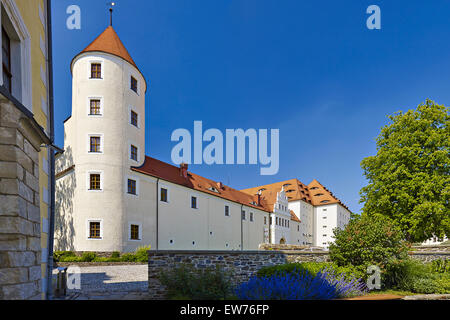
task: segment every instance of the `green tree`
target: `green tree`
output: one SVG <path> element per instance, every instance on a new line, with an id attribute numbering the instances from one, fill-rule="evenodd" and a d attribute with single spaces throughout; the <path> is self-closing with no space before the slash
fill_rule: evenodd
<path id="1" fill-rule="evenodd" d="M 430 238 L 434 235 L 440 238 L 450 234 L 450 213 L 449 208 L 450 186 L 450 141 L 449 108 L 427 100 L 424 104 L 420 104 L 416 110 L 409 110 L 405 113 L 399 112 L 389 117 L 391 123 L 382 128 L 380 135 L 376 138 L 377 150 L 377 155 L 364 158 L 361 164 L 369 184 L 361 190 L 361 201 L 364 205 L 362 210 L 364 215 L 376 215 L 380 214 L 390 218 L 399 226 L 409 241 L 414 242 L 420 242 Z"/>
<path id="2" fill-rule="evenodd" d="M 368 265 L 377 265 L 384 270 L 386 266 L 394 260 L 406 258 L 408 247 L 403 239 L 403 234 L 399 228 L 388 218 L 381 216 L 366 216 L 357 217 L 351 220 L 343 230 L 338 228 L 334 229 L 335 242 L 330 244 L 329 251 L 331 260 L 339 266 L 353 266 L 365 273 Z"/>

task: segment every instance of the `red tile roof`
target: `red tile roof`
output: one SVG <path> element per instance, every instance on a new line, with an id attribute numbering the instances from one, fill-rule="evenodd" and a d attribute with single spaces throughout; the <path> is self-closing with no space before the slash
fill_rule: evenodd
<path id="1" fill-rule="evenodd" d="M 188 171 L 186 178 L 182 173 L 181 167 L 174 166 L 151 157 L 146 156 L 143 166 L 137 167 L 132 167 L 131 170 L 162 179 L 169 182 L 173 183 L 219 197 L 241 204 L 268 212 L 273 212 L 272 208 L 263 199 L 259 206 L 251 203 L 257 203 L 257 196 L 253 195 L 231 188 L 220 183 L 203 177 Z M 212 188 L 217 191 L 211 190 Z"/>
<path id="2" fill-rule="evenodd" d="M 82 51 L 79 53 L 90 52 L 103 52 L 115 55 L 127 61 L 135 67 L 138 68 L 112 26 L 108 26 L 97 38 Z"/>
<path id="3" fill-rule="evenodd" d="M 268 203 L 273 205 L 276 200 L 276 194 L 280 191 L 283 186 L 289 201 L 302 200 L 315 206 L 339 203 L 339 204 L 348 210 L 348 207 L 345 205 L 338 199 L 325 187 L 316 180 L 314 179 L 309 185 L 305 185 L 297 179 L 291 179 L 289 180 L 283 181 L 261 186 L 240 190 L 249 194 L 257 194 L 261 189 L 262 197 Z"/>

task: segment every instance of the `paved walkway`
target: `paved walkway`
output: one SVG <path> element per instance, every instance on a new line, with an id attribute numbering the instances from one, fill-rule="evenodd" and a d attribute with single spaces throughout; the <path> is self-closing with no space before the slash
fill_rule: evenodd
<path id="1" fill-rule="evenodd" d="M 92 266 L 78 268 L 81 272 L 81 289 L 68 289 L 67 294 L 65 299 L 88 300 L 94 299 L 97 300 L 126 300 L 147 299 L 148 293 L 148 265 L 118 265 L 116 266 Z M 57 270 L 54 270 L 53 274 L 57 274 Z M 71 269 L 68 270 L 71 274 Z"/>

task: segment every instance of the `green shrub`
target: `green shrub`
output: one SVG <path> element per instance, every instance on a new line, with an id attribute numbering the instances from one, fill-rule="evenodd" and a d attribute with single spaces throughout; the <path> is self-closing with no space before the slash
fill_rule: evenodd
<path id="1" fill-rule="evenodd" d="M 133 253 L 125 253 L 121 255 L 120 260 L 120 261 L 125 262 L 136 262 L 136 255 Z"/>
<path id="2" fill-rule="evenodd" d="M 195 268 L 190 265 L 181 265 L 173 269 L 160 274 L 159 279 L 163 285 L 165 285 L 168 291 L 168 298 L 175 299 L 213 300 L 230 298 L 232 287 L 230 279 L 231 279 L 231 273 L 224 272 L 220 267 L 212 268 Z"/>
<path id="3" fill-rule="evenodd" d="M 431 294 L 436 293 L 440 293 L 440 289 L 441 289 L 438 283 L 432 279 L 426 278 L 417 278 L 412 281 L 410 288 L 411 291 L 416 293 Z"/>
<path id="4" fill-rule="evenodd" d="M 119 258 L 120 256 L 120 252 L 116 251 L 113 251 L 111 255 L 111 258 Z"/>
<path id="5" fill-rule="evenodd" d="M 408 245 L 403 241 L 403 236 L 399 228 L 394 225 L 390 220 L 384 217 L 374 216 L 375 217 L 364 216 L 352 219 L 344 230 L 337 228 L 334 230 L 335 242 L 330 245 L 329 250 L 331 260 L 339 266 L 355 266 L 361 272 L 365 272 L 370 265 L 378 265 L 383 271 L 388 263 L 394 260 L 407 258 Z"/>
<path id="6" fill-rule="evenodd" d="M 283 274 L 295 272 L 300 273 L 309 272 L 312 276 L 316 276 L 319 271 L 326 269 L 330 272 L 337 276 L 342 275 L 345 280 L 362 279 L 365 277 L 365 274 L 356 268 L 352 266 L 337 266 L 336 264 L 325 262 L 306 262 L 302 263 L 291 263 L 266 267 L 261 268 L 257 273 L 257 277 L 269 277 L 275 274 Z"/>
<path id="7" fill-rule="evenodd" d="M 135 252 L 136 260 L 136 262 L 148 262 L 148 255 L 147 251 L 150 250 L 150 245 L 146 246 L 142 246 L 137 248 Z"/>
<path id="8" fill-rule="evenodd" d="M 65 259 L 69 257 L 76 257 L 75 253 L 72 251 L 54 251 L 53 256 L 55 261 L 61 261 L 61 259 Z"/>
<path id="9" fill-rule="evenodd" d="M 401 290 L 412 291 L 413 284 L 419 279 L 425 279 L 431 277 L 431 270 L 430 265 L 425 264 L 418 260 L 407 258 L 408 259 L 401 260 L 397 259 L 393 260 L 386 264 L 385 268 L 382 272 L 382 284 L 383 288 L 388 289 L 397 289 Z"/>
<path id="10" fill-rule="evenodd" d="M 84 252 L 81 257 L 81 261 L 84 262 L 90 262 L 94 261 L 97 257 L 96 253 L 92 252 Z"/>
<path id="11" fill-rule="evenodd" d="M 439 259 L 437 260 L 432 261 L 431 266 L 432 264 L 432 271 L 438 273 L 450 273 L 450 264 L 449 260 Z"/>

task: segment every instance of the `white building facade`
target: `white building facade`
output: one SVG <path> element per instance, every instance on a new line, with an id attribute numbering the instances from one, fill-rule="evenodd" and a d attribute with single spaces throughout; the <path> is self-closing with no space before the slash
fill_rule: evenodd
<path id="1" fill-rule="evenodd" d="M 260 187 L 239 191 L 188 171 L 187 165 L 174 166 L 145 155 L 145 103 L 146 81 L 112 27 L 110 26 L 72 61 L 71 66 L 73 80 L 72 93 L 72 115 L 64 122 L 64 153 L 59 154 L 56 160 L 56 201 L 55 246 L 56 250 L 93 251 L 109 252 L 113 251 L 130 252 L 143 245 L 159 250 L 255 250 L 263 243 L 278 243 L 304 245 L 318 245 L 325 242 L 325 234 L 314 236 L 317 231 L 325 232 L 325 227 L 317 217 L 320 206 L 315 206 L 307 187 L 294 178 L 297 188 L 301 184 L 298 197 L 288 196 L 292 192 L 291 183 L 270 185 L 270 192 Z M 330 212 L 336 212 L 336 218 L 329 218 L 326 228 L 345 225 L 348 221 L 338 215 L 349 211 L 334 197 L 330 200 Z"/>

